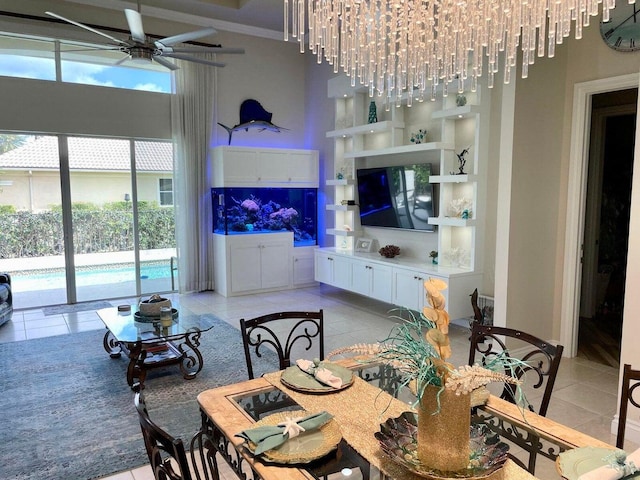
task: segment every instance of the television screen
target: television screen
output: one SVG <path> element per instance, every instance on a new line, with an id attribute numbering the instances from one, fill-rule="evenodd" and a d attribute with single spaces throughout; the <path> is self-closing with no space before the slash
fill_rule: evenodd
<path id="1" fill-rule="evenodd" d="M 428 219 L 435 216 L 433 185 L 429 183 L 431 164 L 415 164 L 411 165 L 361 169 L 357 169 L 357 183 L 359 202 L 360 218 L 362 226 L 371 226 L 397 228 L 427 231 L 435 231 L 435 226 L 428 223 Z"/>

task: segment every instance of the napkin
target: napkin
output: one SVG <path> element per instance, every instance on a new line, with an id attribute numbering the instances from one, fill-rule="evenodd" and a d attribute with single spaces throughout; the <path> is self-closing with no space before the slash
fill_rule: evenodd
<path id="1" fill-rule="evenodd" d="M 301 359 L 296 360 L 296 365 L 304 372 L 314 376 L 315 379 L 324 384 L 337 389 L 342 387 L 343 383 L 341 378 L 335 375 L 329 370 L 323 367 L 319 367 L 316 363 L 309 360 Z"/>
<path id="2" fill-rule="evenodd" d="M 616 480 L 640 470 L 640 448 L 627 456 L 623 463 L 616 464 L 617 455 L 612 452 L 611 459 L 611 463 L 597 468 L 589 472 L 583 474 L 578 477 L 578 480 Z"/>
<path id="3" fill-rule="evenodd" d="M 284 443 L 289 439 L 297 436 L 300 432 L 316 430 L 333 418 L 328 412 L 324 411 L 303 417 L 293 417 L 288 418 L 283 422 L 275 426 L 267 425 L 257 427 L 242 431 L 234 436 L 242 438 L 255 444 L 256 448 L 253 454 L 258 455 L 264 452 L 278 447 Z"/>

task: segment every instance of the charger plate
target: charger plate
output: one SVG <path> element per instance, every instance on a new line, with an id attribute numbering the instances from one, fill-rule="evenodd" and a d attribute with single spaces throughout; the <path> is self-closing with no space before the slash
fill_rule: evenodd
<path id="1" fill-rule="evenodd" d="M 614 457 L 616 452 L 621 452 L 621 450 L 593 447 L 583 447 L 573 449 L 560 453 L 556 461 L 557 468 L 561 476 L 567 480 L 576 480 L 582 475 L 598 468 L 602 466 L 610 464 Z M 627 479 L 637 477 L 640 473 L 640 472 L 622 478 Z"/>
<path id="2" fill-rule="evenodd" d="M 291 366 L 284 370 L 281 376 L 281 382 L 286 386 L 294 390 L 306 393 L 330 393 L 340 391 L 345 389 L 352 385 L 354 381 L 354 374 L 351 370 L 331 362 L 321 361 L 319 367 L 327 368 L 332 374 L 340 378 L 343 384 L 340 388 L 335 388 L 324 384 L 315 379 L 312 375 L 302 371 L 297 365 Z"/>
<path id="3" fill-rule="evenodd" d="M 297 436 L 288 440 L 278 448 L 262 452 L 261 457 L 264 461 L 279 464 L 304 464 L 323 457 L 335 449 L 342 438 L 339 426 L 335 420 L 333 418 L 317 429 L 309 432 L 302 432 Z M 276 425 L 290 418 L 305 417 L 314 413 L 301 410 L 278 412 L 263 418 L 254 425 L 254 427 Z M 249 441 L 245 444 L 251 452 L 255 451 L 256 445 Z"/>
<path id="4" fill-rule="evenodd" d="M 469 464 L 466 470 L 453 472 L 446 472 L 433 469 L 422 464 L 418 457 L 417 449 L 418 425 L 417 413 L 407 411 L 398 417 L 389 419 L 381 425 L 381 430 L 375 433 L 375 437 L 379 440 L 381 448 L 386 455 L 394 462 L 403 466 L 419 476 L 429 479 L 436 480 L 466 479 L 471 480 L 485 479 L 503 467 L 508 457 L 509 446 L 505 443 L 483 423 L 471 424 L 470 453 Z"/>

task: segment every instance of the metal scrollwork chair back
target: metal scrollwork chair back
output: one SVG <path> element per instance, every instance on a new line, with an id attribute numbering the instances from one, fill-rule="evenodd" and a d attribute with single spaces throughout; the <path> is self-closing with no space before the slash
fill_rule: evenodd
<path id="1" fill-rule="evenodd" d="M 298 345 L 303 348 L 305 352 L 311 350 L 315 342 L 317 349 L 312 358 L 324 359 L 323 309 L 316 312 L 288 311 L 269 314 L 247 320 L 241 318 L 240 325 L 249 379 L 254 379 L 253 356 L 261 357 L 266 349 L 273 349 L 278 356 L 280 370 L 291 366 L 291 357 L 293 346 Z M 292 328 L 287 327 L 295 322 Z"/>
<path id="2" fill-rule="evenodd" d="M 632 369 L 630 364 L 624 364 L 621 392 L 621 400 L 618 418 L 618 425 L 616 445 L 617 448 L 623 449 L 627 415 L 628 405 L 630 402 L 634 407 L 640 408 L 640 395 L 633 397 L 637 390 L 635 389 L 640 387 L 640 370 L 636 370 Z"/>
<path id="3" fill-rule="evenodd" d="M 470 343 L 469 365 L 476 363 L 486 366 L 500 354 L 526 362 L 527 366 L 517 366 L 513 371 L 509 368 L 505 368 L 505 373 L 523 380 L 523 390 L 535 389 L 543 392 L 537 411 L 527 398 L 520 399 L 512 385 L 505 383 L 500 397 L 513 403 L 519 403 L 519 400 L 524 400 L 526 408 L 546 417 L 563 350 L 563 345 L 553 345 L 546 341 L 521 331 L 504 327 L 499 327 L 473 322 Z M 509 456 L 534 475 L 537 454 L 540 453 L 549 458 L 555 458 L 556 452 L 545 452 L 539 438 L 534 435 L 518 432 L 516 428 L 511 426 L 505 428 L 500 423 L 488 426 L 496 429 L 500 435 L 514 442 L 529 452 L 528 466 L 511 455 Z M 514 344 L 512 349 L 506 348 L 506 338 L 512 338 Z M 475 359 L 477 353 L 482 355 L 482 360 L 477 363 Z"/>
<path id="4" fill-rule="evenodd" d="M 542 389 L 543 395 L 537 411 L 531 403 L 526 404 L 528 408 L 542 416 L 546 415 L 563 351 L 563 345 L 555 345 L 527 333 L 518 330 L 474 323 L 472 329 L 469 362 L 470 366 L 474 364 L 477 352 L 482 355 L 481 365 L 485 365 L 502 352 L 523 352 L 516 357 L 528 365 L 524 367 L 517 367 L 513 373 L 507 369 L 506 373 L 523 380 L 527 388 Z M 516 403 L 516 399 L 512 387 L 506 383 L 500 398 Z M 501 337 L 508 337 L 523 341 L 525 346 L 518 346 L 510 351 Z"/>
<path id="5" fill-rule="evenodd" d="M 156 480 L 215 480 L 219 480 L 215 455 L 216 451 L 205 436 L 200 431 L 195 435 L 191 443 L 191 466 L 189 465 L 182 440 L 172 436 L 153 422 L 149 416 L 141 386 L 138 382 L 132 387 L 135 393 L 134 402 L 137 411 L 145 446 L 153 473 Z M 199 454 L 202 471 L 201 473 L 195 457 Z"/>

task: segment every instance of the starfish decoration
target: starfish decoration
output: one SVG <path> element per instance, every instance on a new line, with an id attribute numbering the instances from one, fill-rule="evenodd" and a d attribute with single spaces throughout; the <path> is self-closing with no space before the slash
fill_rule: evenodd
<path id="1" fill-rule="evenodd" d="M 288 417 L 285 421 L 278 424 L 277 427 L 284 427 L 284 431 L 283 434 L 288 434 L 290 439 L 295 437 L 299 435 L 300 433 L 305 431 L 304 427 L 303 427 L 297 423 L 302 418 L 292 418 Z"/>

